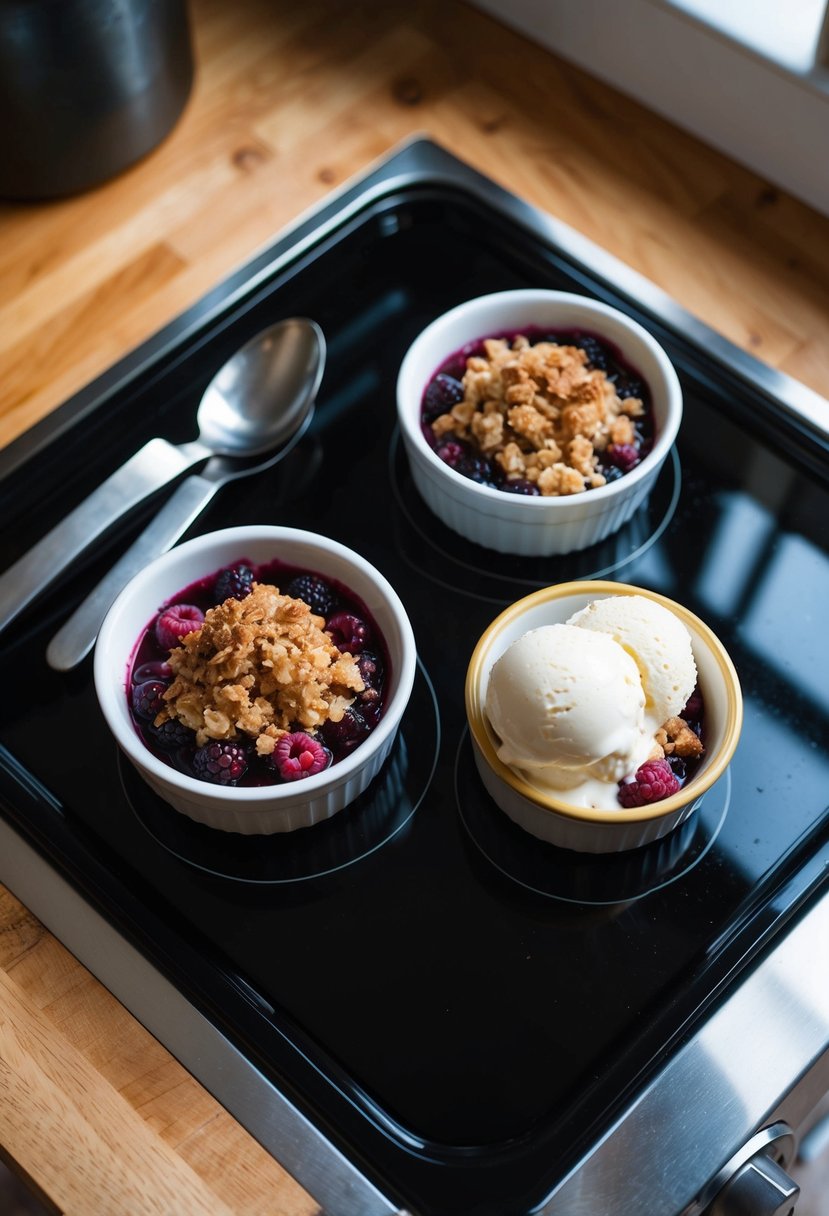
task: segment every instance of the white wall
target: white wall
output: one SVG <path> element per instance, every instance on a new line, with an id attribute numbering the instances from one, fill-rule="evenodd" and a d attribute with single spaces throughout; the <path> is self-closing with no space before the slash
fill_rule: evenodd
<path id="1" fill-rule="evenodd" d="M 665 0 L 474 0 L 478 7 L 552 51 L 631 96 L 825 214 L 829 216 L 829 72 L 824 65 L 804 63 L 800 71 L 782 61 L 764 57 L 753 47 L 736 41 Z"/>

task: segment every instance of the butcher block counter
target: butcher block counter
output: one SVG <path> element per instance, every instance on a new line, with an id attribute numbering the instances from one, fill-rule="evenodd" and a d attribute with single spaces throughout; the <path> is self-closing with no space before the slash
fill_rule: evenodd
<path id="1" fill-rule="evenodd" d="M 79 196 L 57 201 L 0 204 L 0 445 L 8 444 L 202 296 L 310 207 L 414 134 L 426 135 L 510 191 L 560 219 L 635 269 L 736 345 L 829 397 L 829 220 L 634 103 L 456 0 L 398 5 L 269 0 L 194 0 L 193 17 L 197 71 L 192 96 L 172 133 L 152 154 L 114 180 Z M 119 1214 L 312 1216 L 318 1205 L 8 890 L 0 888 L 0 1153 L 28 1178 L 49 1209 L 86 1216 Z"/>

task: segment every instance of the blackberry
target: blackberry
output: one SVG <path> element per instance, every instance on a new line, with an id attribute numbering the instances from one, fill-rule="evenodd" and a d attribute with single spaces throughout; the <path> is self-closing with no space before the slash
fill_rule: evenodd
<path id="1" fill-rule="evenodd" d="M 378 655 L 371 651 L 365 649 L 358 657 L 356 661 L 360 674 L 367 689 L 377 690 L 381 688 L 383 680 L 383 664 Z"/>
<path id="2" fill-rule="evenodd" d="M 624 473 L 630 472 L 641 460 L 640 450 L 632 444 L 609 444 L 604 459 Z"/>
<path id="3" fill-rule="evenodd" d="M 422 405 L 422 420 L 429 422 L 449 411 L 464 398 L 464 388 L 460 381 L 452 376 L 440 372 L 428 385 L 424 394 Z"/>
<path id="4" fill-rule="evenodd" d="M 347 708 L 339 722 L 328 719 L 319 730 L 323 743 L 336 753 L 342 753 L 351 751 L 368 736 L 370 728 L 365 718 L 359 709 L 353 705 Z"/>
<path id="5" fill-rule="evenodd" d="M 365 650 L 357 657 L 357 665 L 365 686 L 363 690 L 356 695 L 361 711 L 366 719 L 371 725 L 375 725 L 379 718 L 382 705 L 383 664 L 379 657 L 372 652 Z"/>
<path id="6" fill-rule="evenodd" d="M 165 721 L 158 726 L 151 722 L 144 728 L 156 747 L 163 751 L 172 752 L 193 746 L 195 742 L 195 733 L 177 719 L 173 718 Z"/>
<path id="7" fill-rule="evenodd" d="M 337 596 L 329 584 L 319 577 L 312 574 L 302 574 L 293 578 L 288 585 L 284 593 L 290 597 L 303 600 L 311 609 L 313 613 L 327 619 L 333 613 L 338 601 Z"/>
<path id="8" fill-rule="evenodd" d="M 606 346 L 598 339 L 591 335 L 584 335 L 574 340 L 574 344 L 581 348 L 586 355 L 589 363 L 592 368 L 607 372 L 611 364 L 610 354 Z"/>
<path id="9" fill-rule="evenodd" d="M 632 398 L 637 398 L 644 401 L 645 389 L 643 382 L 636 377 L 625 374 L 620 374 L 615 381 L 615 390 L 618 397 L 621 400 Z"/>
<path id="10" fill-rule="evenodd" d="M 236 786 L 247 770 L 248 762 L 248 754 L 245 746 L 230 742 L 212 741 L 197 749 L 192 760 L 193 774 L 198 778 L 216 784 Z"/>
<path id="11" fill-rule="evenodd" d="M 684 783 L 686 776 L 687 768 L 685 758 L 677 755 L 672 755 L 666 758 L 672 772 L 680 784 Z"/>
<path id="12" fill-rule="evenodd" d="M 377 725 L 382 715 L 383 709 L 383 702 L 381 694 L 377 690 L 369 689 L 358 696 L 359 712 L 365 723 L 367 732 L 373 730 Z"/>
<path id="13" fill-rule="evenodd" d="M 341 651 L 355 655 L 359 654 L 365 649 L 370 637 L 369 627 L 362 619 L 350 613 L 342 611 L 336 613 L 327 621 L 326 630 L 331 636 L 335 646 Z"/>
<path id="14" fill-rule="evenodd" d="M 148 721 L 156 717 L 163 707 L 163 695 L 169 685 L 159 680 L 147 680 L 134 686 L 131 698 L 133 711 L 138 717 Z"/>
<path id="15" fill-rule="evenodd" d="M 220 604 L 229 598 L 240 600 L 244 599 L 250 593 L 254 579 L 254 573 L 250 566 L 245 563 L 240 562 L 219 572 L 213 585 L 213 596 L 215 603 Z"/>
<path id="16" fill-rule="evenodd" d="M 703 702 L 702 695 L 698 687 L 696 687 L 689 698 L 685 706 L 679 716 L 688 721 L 698 721 L 702 718 L 703 710 Z"/>
<path id="17" fill-rule="evenodd" d="M 503 491 L 514 494 L 529 496 L 539 496 L 540 492 L 536 484 L 526 479 L 521 478 L 505 479 L 500 487 Z"/>
<path id="18" fill-rule="evenodd" d="M 469 479 L 483 485 L 493 485 L 492 469 L 489 461 L 486 457 L 468 451 L 455 467 L 457 471 Z"/>

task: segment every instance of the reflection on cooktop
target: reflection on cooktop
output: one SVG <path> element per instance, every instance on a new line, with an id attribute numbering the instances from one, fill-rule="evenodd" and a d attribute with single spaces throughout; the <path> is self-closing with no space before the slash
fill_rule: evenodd
<path id="1" fill-rule="evenodd" d="M 412 482 L 398 429 L 394 429 L 389 456 L 390 482 L 399 510 L 396 530 L 402 553 L 415 570 L 434 581 L 486 601 L 509 602 L 539 588 L 565 581 L 611 577 L 638 559 L 656 543 L 671 523 L 679 500 L 682 479 L 678 453 L 673 449 L 648 500 L 618 533 L 583 551 L 555 557 L 517 558 L 478 547 L 451 531 L 429 510 Z"/>
<path id="2" fill-rule="evenodd" d="M 731 778 L 730 771 L 704 796 L 698 809 L 687 821 L 663 839 L 645 847 L 621 853 L 593 855 L 555 847 L 532 836 L 510 820 L 490 798 L 476 769 L 469 732 L 465 729 L 457 751 L 455 767 L 455 790 L 459 816 L 471 840 L 494 867 L 524 888 L 552 899 L 583 905 L 600 906 L 630 902 L 661 889 L 688 873 L 708 852 L 720 833 L 731 800 Z"/>
<path id="3" fill-rule="evenodd" d="M 413 692 L 391 753 L 378 776 L 357 800 L 327 821 L 299 831 L 262 836 L 220 832 L 192 820 L 170 807 L 144 782 L 130 763 L 119 752 L 118 759 L 121 784 L 128 803 L 145 830 L 168 852 L 191 867 L 213 876 L 249 884 L 284 884 L 322 877 L 363 859 L 393 838 L 409 822 L 426 793 L 436 764 L 440 733 L 439 716 L 432 684 L 419 662 Z"/>

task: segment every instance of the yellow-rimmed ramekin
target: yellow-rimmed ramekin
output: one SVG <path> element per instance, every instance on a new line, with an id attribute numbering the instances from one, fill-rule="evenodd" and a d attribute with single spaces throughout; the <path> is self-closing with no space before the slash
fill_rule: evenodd
<path id="1" fill-rule="evenodd" d="M 480 638 L 469 663 L 465 687 L 466 710 L 476 764 L 485 787 L 500 809 L 526 831 L 554 845 L 582 852 L 605 853 L 631 850 L 661 838 L 692 816 L 705 792 L 719 779 L 730 762 L 740 736 L 743 715 L 742 696 L 736 669 L 721 642 L 704 622 L 681 605 L 649 589 L 607 581 L 588 581 L 559 584 L 540 590 L 512 604 L 495 619 Z M 641 595 L 667 608 L 681 620 L 690 633 L 705 710 L 705 754 L 694 777 L 677 794 L 642 808 L 594 809 L 569 805 L 564 794 L 560 797 L 538 791 L 500 761 L 496 753 L 497 741 L 484 712 L 490 669 L 511 643 L 530 629 L 562 622 L 594 600 L 619 595 Z"/>

